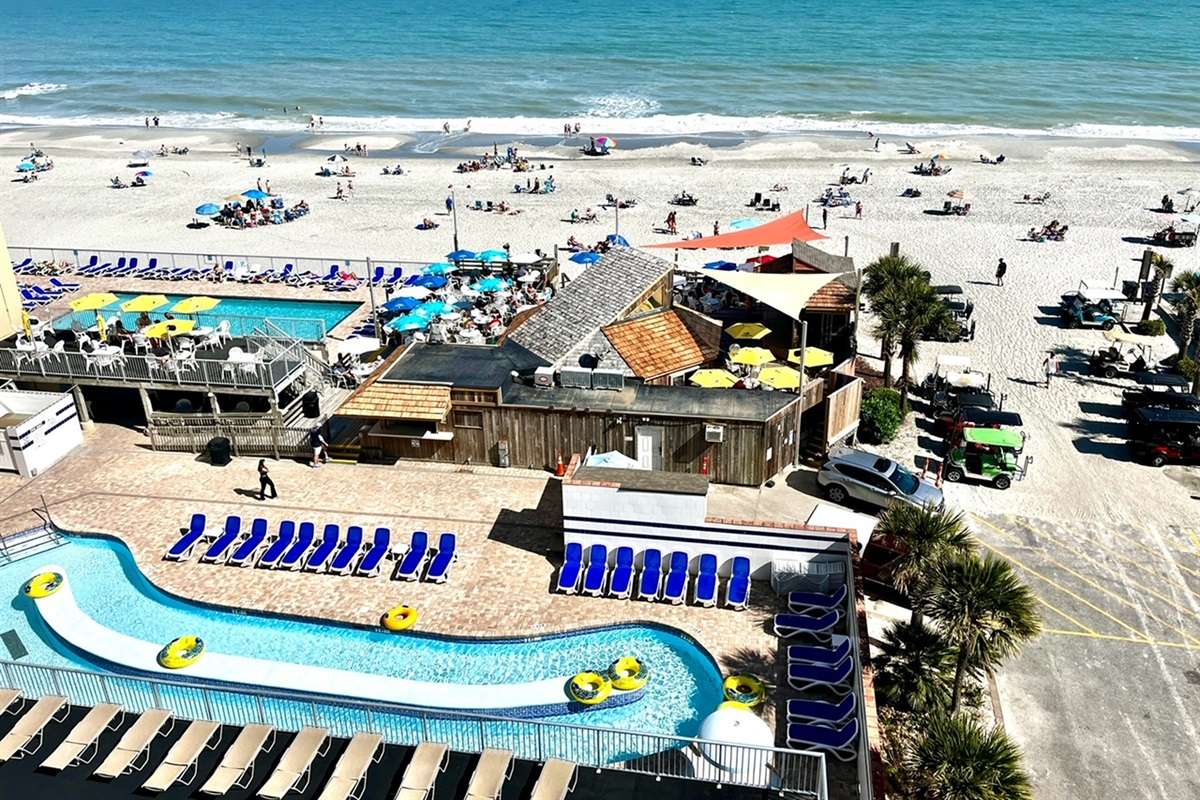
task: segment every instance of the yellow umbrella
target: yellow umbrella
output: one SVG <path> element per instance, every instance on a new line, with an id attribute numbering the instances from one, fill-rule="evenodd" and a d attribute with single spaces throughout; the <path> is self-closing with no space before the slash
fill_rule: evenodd
<path id="1" fill-rule="evenodd" d="M 731 356 L 730 360 L 735 363 L 753 366 L 761 366 L 775 360 L 775 356 L 771 351 L 761 347 L 743 347 L 735 354 Z"/>
<path id="2" fill-rule="evenodd" d="M 97 332 L 102 343 L 107 340 L 107 322 L 98 309 L 96 313 L 97 324 Z"/>
<path id="3" fill-rule="evenodd" d="M 812 347 L 807 347 L 804 352 L 804 362 L 802 366 L 809 368 L 815 368 L 834 364 L 834 354 L 829 351 L 820 348 Z M 801 349 L 797 348 L 789 351 L 788 361 L 797 364 L 801 364 Z"/>
<path id="4" fill-rule="evenodd" d="M 75 311 L 97 310 L 117 302 L 118 298 L 115 294 L 104 292 L 93 293 L 70 301 L 69 305 Z"/>
<path id="5" fill-rule="evenodd" d="M 777 389 L 792 389 L 799 388 L 802 383 L 802 374 L 794 368 L 783 366 L 772 366 L 762 370 L 758 376 L 758 380 L 762 383 Z"/>
<path id="6" fill-rule="evenodd" d="M 125 302 L 121 303 L 121 309 L 126 312 L 146 312 L 151 311 L 167 304 L 169 301 L 166 296 L 160 294 L 158 295 L 141 295 Z"/>
<path id="7" fill-rule="evenodd" d="M 22 311 L 21 317 L 21 321 L 23 329 L 28 338 L 32 341 L 33 335 L 31 317 L 27 311 Z"/>
<path id="8" fill-rule="evenodd" d="M 195 320 L 182 320 L 176 319 L 157 322 L 147 327 L 143 333 L 149 338 L 161 338 L 170 337 L 191 332 L 196 326 Z"/>
<path id="9" fill-rule="evenodd" d="M 770 329 L 759 323 L 738 323 L 729 327 L 726 332 L 735 340 L 757 340 L 766 336 L 770 333 Z"/>
<path id="10" fill-rule="evenodd" d="M 193 296 L 180 301 L 171 308 L 172 313 L 192 314 L 210 310 L 214 308 L 221 302 L 220 299 L 204 296 Z"/>
<path id="11" fill-rule="evenodd" d="M 729 388 L 735 385 L 739 379 L 729 371 L 718 369 L 701 369 L 694 373 L 689 380 L 698 386 L 705 388 Z"/>

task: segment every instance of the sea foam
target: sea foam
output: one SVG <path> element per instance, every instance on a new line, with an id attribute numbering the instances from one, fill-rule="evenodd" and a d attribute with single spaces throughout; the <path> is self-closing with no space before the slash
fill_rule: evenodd
<path id="1" fill-rule="evenodd" d="M 7 100 L 14 100 L 22 96 L 30 96 L 47 94 L 64 90 L 68 88 L 65 84 L 41 83 L 28 83 L 22 86 L 0 92 L 0 99 Z"/>

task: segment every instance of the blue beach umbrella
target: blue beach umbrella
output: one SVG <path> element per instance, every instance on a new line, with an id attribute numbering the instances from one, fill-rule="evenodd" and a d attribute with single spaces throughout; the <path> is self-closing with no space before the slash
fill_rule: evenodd
<path id="1" fill-rule="evenodd" d="M 420 301 L 410 297 L 395 297 L 382 305 L 383 308 L 392 312 L 409 312 L 416 308 L 420 305 Z"/>
<path id="2" fill-rule="evenodd" d="M 425 329 L 429 324 L 429 320 L 421 316 L 415 315 L 407 315 L 398 318 L 387 324 L 385 328 L 399 332 L 404 332 Z"/>
<path id="3" fill-rule="evenodd" d="M 710 262 L 704 265 L 705 269 L 724 271 L 730 271 L 735 270 L 737 265 L 732 262 L 721 260 Z"/>
<path id="4" fill-rule="evenodd" d="M 601 255 L 597 253 L 588 251 L 584 251 L 572 255 L 569 260 L 576 263 L 588 265 L 595 263 L 601 260 Z"/>
<path id="5" fill-rule="evenodd" d="M 195 213 L 201 215 L 205 215 L 205 216 L 217 214 L 221 209 L 218 205 L 211 203 L 206 203 L 196 208 Z"/>
<path id="6" fill-rule="evenodd" d="M 143 170 L 134 174 L 138 177 L 152 177 L 154 173 L 150 171 Z"/>
<path id="7" fill-rule="evenodd" d="M 457 250 L 446 255 L 446 260 L 451 261 L 471 260 L 476 259 L 477 255 L 475 252 L 467 250 Z"/>
<path id="8" fill-rule="evenodd" d="M 241 195 L 250 199 L 259 200 L 268 198 L 270 195 L 258 189 L 252 189 L 242 193 Z"/>
<path id="9" fill-rule="evenodd" d="M 486 278 L 476 283 L 472 288 L 479 292 L 495 292 L 503 290 L 507 285 L 505 281 L 499 278 L 492 277 Z"/>
<path id="10" fill-rule="evenodd" d="M 502 250 L 487 250 L 478 254 L 478 259 L 487 262 L 508 261 L 508 253 Z"/>
<path id="11" fill-rule="evenodd" d="M 428 275 L 446 275 L 457 271 L 458 268 L 453 264 L 446 262 L 442 262 L 429 265 L 423 269 L 423 274 Z"/>
<path id="12" fill-rule="evenodd" d="M 450 306 L 443 301 L 437 300 L 432 300 L 423 303 L 413 311 L 413 314 L 428 318 L 445 313 L 449 310 Z"/>
<path id="13" fill-rule="evenodd" d="M 628 241 L 623 237 L 618 234 L 611 234 L 606 237 L 609 243 L 627 247 L 630 246 Z"/>
<path id="14" fill-rule="evenodd" d="M 448 279 L 438 275 L 423 275 L 415 281 L 414 285 L 426 288 L 432 290 L 440 289 L 448 284 Z"/>
<path id="15" fill-rule="evenodd" d="M 30 162 L 21 162 L 17 167 L 17 171 L 31 171 L 36 168 L 34 164 Z"/>

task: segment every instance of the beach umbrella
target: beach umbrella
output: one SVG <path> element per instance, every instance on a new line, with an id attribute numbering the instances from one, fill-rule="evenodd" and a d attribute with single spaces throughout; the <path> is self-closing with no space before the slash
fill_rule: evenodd
<path id="1" fill-rule="evenodd" d="M 434 275 L 441 276 L 453 273 L 457 271 L 457 266 L 451 263 L 445 262 L 431 264 L 423 269 L 423 274 L 428 275 Z"/>
<path id="2" fill-rule="evenodd" d="M 617 141 L 609 137 L 602 137 L 604 136 L 596 138 L 595 142 L 597 147 L 601 149 L 612 149 L 617 147 L 618 145 Z"/>
<path id="3" fill-rule="evenodd" d="M 349 159 L 345 156 L 340 154 L 335 154 L 330 156 L 325 160 L 328 162 L 334 163 L 343 162 L 348 162 Z"/>
<path id="4" fill-rule="evenodd" d="M 742 364 L 752 366 L 761 366 L 775 360 L 775 356 L 771 351 L 761 347 L 743 347 L 736 353 L 730 356 L 730 360 L 734 363 Z"/>
<path id="5" fill-rule="evenodd" d="M 598 253 L 586 251 L 573 254 L 569 260 L 576 263 L 587 265 L 595 263 L 601 260 L 602 256 Z"/>
<path id="6" fill-rule="evenodd" d="M 224 197 L 225 202 L 233 203 L 236 205 L 240 203 L 244 198 L 242 194 L 235 194 Z"/>
<path id="7" fill-rule="evenodd" d="M 446 260 L 451 261 L 471 260 L 476 259 L 477 255 L 475 252 L 467 250 L 457 250 L 446 255 Z"/>
<path id="8" fill-rule="evenodd" d="M 507 287 L 506 282 L 499 278 L 492 277 L 483 279 L 470 288 L 483 293 L 500 291 Z"/>
<path id="9" fill-rule="evenodd" d="M 21 316 L 21 321 L 22 327 L 27 337 L 32 341 L 33 335 L 32 324 L 32 320 L 28 312 L 23 310 Z"/>
<path id="10" fill-rule="evenodd" d="M 482 261 L 489 262 L 508 261 L 508 253 L 502 250 L 487 250 L 478 254 L 477 258 Z"/>
<path id="11" fill-rule="evenodd" d="M 688 381 L 703 388 L 732 388 L 740 379 L 726 370 L 718 369 L 701 369 L 691 375 Z"/>
<path id="12" fill-rule="evenodd" d="M 107 322 L 98 309 L 96 312 L 96 321 L 97 332 L 101 342 L 107 341 Z"/>
<path id="13" fill-rule="evenodd" d="M 512 256 L 509 260 L 512 264 L 519 265 L 530 265 L 538 263 L 543 260 L 542 256 L 529 253 L 525 253 Z"/>
<path id="14" fill-rule="evenodd" d="M 428 327 L 430 321 L 424 317 L 417 315 L 407 315 L 398 318 L 388 323 L 384 328 L 399 332 L 404 332 L 423 329 Z"/>
<path id="15" fill-rule="evenodd" d="M 961 189 L 955 189 L 947 193 L 948 198 L 961 200 L 969 200 L 974 199 L 974 195 L 968 191 L 960 188 Z"/>
<path id="16" fill-rule="evenodd" d="M 148 159 L 154 156 L 153 152 L 143 149 L 141 149 L 133 152 L 133 157 L 141 159 Z"/>
<path id="17" fill-rule="evenodd" d="M 270 197 L 269 193 L 256 189 L 252 189 L 242 193 L 242 196 L 250 199 L 261 200 Z"/>
<path id="18" fill-rule="evenodd" d="M 175 304 L 171 309 L 172 313 L 192 314 L 211 310 L 221 303 L 220 299 L 204 296 L 193 296 L 184 299 Z"/>
<path id="19" fill-rule="evenodd" d="M 809 369 L 832 365 L 835 357 L 833 353 L 824 349 L 815 347 L 808 347 L 804 349 L 804 358 L 802 366 Z M 787 360 L 792 363 L 801 364 L 801 348 L 796 348 L 789 351 Z"/>
<path id="20" fill-rule="evenodd" d="M 801 372 L 793 368 L 784 366 L 773 366 L 764 368 L 757 377 L 760 382 L 776 389 L 793 389 L 798 388 L 802 385 L 803 379 Z"/>
<path id="21" fill-rule="evenodd" d="M 616 233 L 612 234 L 609 234 L 606 238 L 609 243 L 627 247 L 630 246 L 629 242 L 623 237 Z"/>
<path id="22" fill-rule="evenodd" d="M 705 269 L 724 271 L 731 271 L 736 269 L 737 265 L 733 262 L 722 260 L 711 262 L 704 264 Z"/>
<path id="23" fill-rule="evenodd" d="M 944 154 L 937 154 L 933 156 L 932 155 L 931 160 L 940 161 L 948 160 L 948 156 Z"/>
<path id="24" fill-rule="evenodd" d="M 448 304 L 440 300 L 431 300 L 420 304 L 413 312 L 414 314 L 429 318 L 446 312 L 451 308 Z"/>
<path id="25" fill-rule="evenodd" d="M 106 292 L 92 293 L 70 301 L 69 306 L 75 311 L 84 311 L 101 309 L 117 302 L 118 298 L 115 294 Z"/>
<path id="26" fill-rule="evenodd" d="M 739 340 L 755 340 L 763 338 L 770 333 L 770 329 L 759 323 L 737 323 L 729 327 L 726 332 L 733 338 Z"/>
<path id="27" fill-rule="evenodd" d="M 383 304 L 381 307 L 390 312 L 409 312 L 416 308 L 420 305 L 420 301 L 412 297 L 394 297 Z"/>
<path id="28" fill-rule="evenodd" d="M 200 215 L 209 216 L 219 213 L 220 209 L 218 205 L 211 203 L 206 203 L 196 208 L 195 213 Z"/>
<path id="29" fill-rule="evenodd" d="M 522 283 L 534 283 L 541 279 L 541 271 L 537 270 L 532 270 L 516 279 Z"/>
<path id="30" fill-rule="evenodd" d="M 121 303 L 120 307 L 123 311 L 136 313 L 141 312 L 148 312 L 166 305 L 170 302 L 166 296 L 159 294 L 153 295 L 147 294 L 138 296 L 130 300 Z"/>
<path id="31" fill-rule="evenodd" d="M 33 171 L 36 167 L 33 163 L 29 162 L 23 162 L 18 165 L 17 168 L 18 171 Z"/>
<path id="32" fill-rule="evenodd" d="M 431 294 L 432 290 L 424 286 L 418 285 L 411 285 L 403 288 L 397 293 L 397 297 L 412 298 L 419 300 L 423 300 Z"/>
<path id="33" fill-rule="evenodd" d="M 196 321 L 188 319 L 186 320 L 174 319 L 172 320 L 165 320 L 151 324 L 142 332 L 149 338 L 167 338 L 191 332 L 196 326 Z"/>
<path id="34" fill-rule="evenodd" d="M 135 176 L 144 178 L 153 176 L 153 173 L 151 171 L 143 170 L 136 173 L 135 172 Z"/>
<path id="35" fill-rule="evenodd" d="M 382 347 L 378 339 L 372 336 L 359 336 L 349 338 L 342 342 L 338 348 L 339 355 L 362 355 L 380 350 Z"/>
<path id="36" fill-rule="evenodd" d="M 743 218 L 730 223 L 729 227 L 733 230 L 742 230 L 756 227 L 763 224 L 762 220 L 751 218 Z"/>
<path id="37" fill-rule="evenodd" d="M 434 290 L 442 288 L 449 283 L 448 279 L 439 275 L 423 275 L 415 281 L 414 286 L 423 287 L 427 289 Z"/>
<path id="38" fill-rule="evenodd" d="M 1192 187 L 1188 187 L 1178 191 L 1177 194 L 1184 196 L 1200 197 L 1200 191 L 1199 191 Z"/>

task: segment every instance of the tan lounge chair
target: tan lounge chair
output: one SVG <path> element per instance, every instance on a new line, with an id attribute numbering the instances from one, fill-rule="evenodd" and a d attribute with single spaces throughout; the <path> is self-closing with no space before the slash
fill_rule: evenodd
<path id="1" fill-rule="evenodd" d="M 0 715 L 7 713 L 17 714 L 22 706 L 16 702 L 23 696 L 21 690 L 11 689 L 0 689 Z"/>
<path id="2" fill-rule="evenodd" d="M 567 794 L 574 790 L 577 776 L 577 763 L 555 758 L 550 758 L 544 763 L 530 800 L 564 800 Z"/>
<path id="3" fill-rule="evenodd" d="M 422 742 L 416 749 L 404 773 L 400 788 L 395 796 L 394 800 L 426 800 L 432 791 L 438 774 L 445 770 L 448 761 L 449 747 L 444 743 Z"/>
<path id="4" fill-rule="evenodd" d="M 49 722 L 64 719 L 69 710 L 64 696 L 43 696 L 29 710 L 24 713 L 12 729 L 0 742 L 0 763 L 34 753 L 41 745 L 44 728 Z"/>
<path id="5" fill-rule="evenodd" d="M 337 762 L 331 775 L 317 800 L 345 800 L 362 796 L 360 787 L 365 788 L 365 777 L 371 763 L 379 761 L 382 756 L 383 735 L 374 733 L 360 733 L 354 736 Z"/>
<path id="6" fill-rule="evenodd" d="M 93 773 L 97 776 L 112 779 L 130 771 L 141 769 L 149 758 L 148 747 L 159 733 L 168 734 L 174 727 L 172 711 L 163 709 L 151 708 L 142 713 L 134 724 L 122 737 L 113 750 Z"/>
<path id="7" fill-rule="evenodd" d="M 275 741 L 275 729 L 272 725 L 252 724 L 244 728 L 226 752 L 215 772 L 199 789 L 200 793 L 220 796 L 225 794 L 233 788 L 244 788 L 248 786 L 253 777 L 253 764 L 263 749 L 270 750 Z"/>
<path id="8" fill-rule="evenodd" d="M 216 749 L 220 742 L 221 723 L 204 720 L 195 720 L 189 726 L 180 739 L 172 746 L 162 762 L 147 781 L 143 784 L 142 788 L 152 792 L 162 792 L 178 782 L 188 785 L 195 777 L 197 769 L 197 760 L 204 749 Z M 216 740 L 210 743 L 215 732 Z"/>
<path id="9" fill-rule="evenodd" d="M 511 776 L 512 766 L 512 751 L 493 748 L 486 748 L 480 757 L 468 787 L 465 800 L 496 800 L 506 780 Z"/>
<path id="10" fill-rule="evenodd" d="M 107 730 L 114 730 L 120 726 L 124 716 L 120 704 L 105 704 L 95 705 L 71 731 L 65 740 L 39 765 L 44 769 L 60 771 L 79 763 L 89 763 L 98 751 L 99 737 Z"/>
<path id="11" fill-rule="evenodd" d="M 293 790 L 301 792 L 305 791 L 308 785 L 312 763 L 317 756 L 325 753 L 329 745 L 329 729 L 309 726 L 302 729 L 288 747 L 269 779 L 259 791 L 257 796 L 271 800 L 279 800 Z M 302 787 L 299 784 L 302 778 L 304 782 Z"/>

